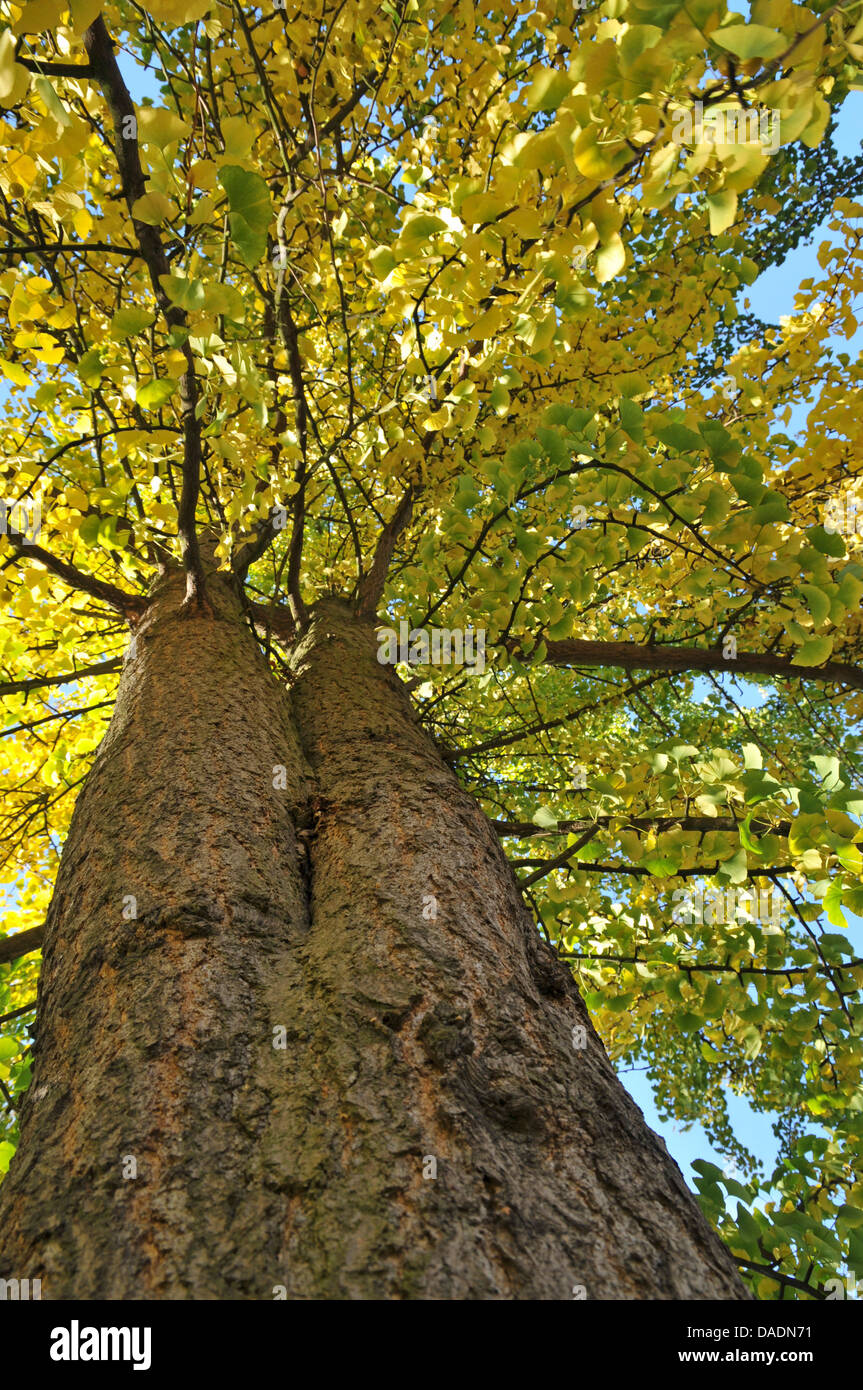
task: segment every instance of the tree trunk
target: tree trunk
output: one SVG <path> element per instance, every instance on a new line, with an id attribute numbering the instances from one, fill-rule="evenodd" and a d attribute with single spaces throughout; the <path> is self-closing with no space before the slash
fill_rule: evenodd
<path id="1" fill-rule="evenodd" d="M 227 578 L 210 576 L 213 616 L 186 616 L 181 575 L 165 577 L 123 669 L 116 711 L 75 811 L 47 923 L 33 1083 L 23 1103 L 20 1147 L 0 1192 L 0 1277 L 41 1278 L 45 1298 L 550 1298 L 745 1298 L 734 1263 L 701 1216 L 676 1167 L 617 1080 L 569 975 L 540 940 L 492 828 L 418 725 L 396 674 L 377 663 L 374 631 L 337 600 L 321 602 L 293 655 L 290 695 L 270 675 Z"/>

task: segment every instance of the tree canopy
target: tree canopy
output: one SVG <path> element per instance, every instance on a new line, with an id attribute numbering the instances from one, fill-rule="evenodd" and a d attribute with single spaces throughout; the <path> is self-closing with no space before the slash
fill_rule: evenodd
<path id="1" fill-rule="evenodd" d="M 108 720 L 124 651 L 160 565 L 183 562 L 189 605 L 207 605 L 199 537 L 206 530 L 245 588 L 249 617 L 276 671 L 316 599 L 341 593 L 382 624 L 485 630 L 487 665 L 404 667 L 420 717 L 498 828 L 542 931 L 572 963 L 612 1057 L 648 1068 L 664 1114 L 701 1123 L 735 1170 L 701 1163 L 700 1200 L 762 1297 L 824 1295 L 832 1278 L 863 1267 L 862 972 L 844 913 L 863 915 L 859 766 L 863 709 L 859 366 L 854 345 L 863 283 L 859 162 L 836 158 L 830 120 L 861 77 L 862 5 L 755 0 L 745 16 L 718 0 L 482 0 L 328 0 L 247 6 L 214 0 L 6 0 L 0 21 L 0 318 L 5 425 L 0 552 L 0 686 L 6 705 L 0 838 L 7 885 L 5 931 L 32 936 L 0 943 L 0 1074 L 6 1106 L 3 1167 L 15 1148 L 15 1099 L 26 1087 L 37 957 L 37 943 L 71 810 Z M 774 328 L 745 313 L 745 288 L 832 212 L 829 234 L 789 316 Z M 779 1117 L 776 1171 L 764 1172 L 728 1124 L 728 1091 Z"/>

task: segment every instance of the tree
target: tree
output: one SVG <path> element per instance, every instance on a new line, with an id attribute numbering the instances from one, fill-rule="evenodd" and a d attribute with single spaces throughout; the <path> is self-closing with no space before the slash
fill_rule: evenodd
<path id="1" fill-rule="evenodd" d="M 863 32 L 854 7 L 755 0 L 748 23 L 718 0 L 611 0 L 599 6 L 395 2 L 250 7 L 213 0 L 32 1 L 7 7 L 0 47 L 3 373 L 8 381 L 2 575 L 8 925 L 0 948 L 7 1175 L 0 1189 L 0 1277 L 42 1277 L 45 1297 L 744 1297 L 815 1296 L 861 1259 L 860 961 L 844 931 L 863 904 L 857 776 L 861 708 L 856 361 L 833 340 L 856 332 L 862 237 L 851 168 L 831 171 L 835 232 L 782 328 L 727 335 L 765 244 L 808 233 L 799 171 L 859 74 Z M 666 1114 L 701 1122 L 737 1170 L 701 1163 L 700 1200 L 723 1246 L 612 1070 L 611 1056 L 649 1067 Z M 725 1101 L 729 1087 L 779 1116 L 780 1160 L 768 1179 L 732 1135 Z"/>

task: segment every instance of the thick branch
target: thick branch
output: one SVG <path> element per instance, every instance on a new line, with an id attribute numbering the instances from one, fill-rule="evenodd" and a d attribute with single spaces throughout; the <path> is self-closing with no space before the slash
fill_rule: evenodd
<path id="1" fill-rule="evenodd" d="M 0 698 L 11 694 L 24 693 L 51 686 L 69 684 L 78 680 L 101 675 L 120 669 L 123 663 L 122 658 L 112 658 L 97 664 L 57 675 L 36 677 L 0 684 Z"/>
<path id="2" fill-rule="evenodd" d="M 37 1006 L 37 1002 L 35 999 L 26 1004 L 6 1013 L 0 1017 L 0 1025 L 23 1016 L 28 1013 L 33 1011 Z"/>
<path id="3" fill-rule="evenodd" d="M 688 963 L 684 961 L 667 961 L 656 957 L 634 955 L 630 956 L 612 955 L 601 951 L 562 953 L 557 958 L 561 960 L 570 961 L 592 960 L 602 964 L 635 964 L 650 967 L 661 966 L 687 973 L 722 973 L 733 974 L 741 978 L 745 976 L 784 976 L 791 980 L 792 976 L 809 974 L 818 969 L 818 962 L 803 966 L 771 967 L 762 966 L 734 967 L 729 964 L 709 963 Z M 863 957 L 849 961 L 836 968 L 843 970 L 858 968 L 863 964 Z"/>
<path id="4" fill-rule="evenodd" d="M 410 521 L 414 497 L 414 485 L 409 484 L 394 515 L 381 532 L 371 568 L 359 586 L 358 595 L 358 615 L 368 617 L 374 616 L 383 593 L 389 567 L 398 538 Z"/>
<path id="5" fill-rule="evenodd" d="M 661 877 L 654 874 L 652 869 L 642 865 L 587 862 L 567 866 L 580 873 L 601 873 L 611 875 L 628 875 L 642 877 L 654 877 L 657 883 L 668 883 L 675 878 L 698 877 L 712 878 L 724 867 L 718 859 L 713 865 L 702 865 L 689 868 L 675 868 L 673 872 Z M 556 867 L 564 855 L 552 860 L 532 859 L 514 861 L 514 867 L 531 867 L 536 865 L 546 866 L 543 870 L 525 880 L 520 881 L 520 886 L 532 882 L 550 869 Z M 783 875 L 795 872 L 794 865 L 782 865 L 769 869 L 747 868 L 749 878 L 772 878 Z M 574 852 L 576 845 L 569 852 Z"/>
<path id="6" fill-rule="evenodd" d="M 37 560 L 71 587 L 106 603 L 120 613 L 131 624 L 136 623 L 148 606 L 148 600 L 142 596 L 129 593 L 112 584 L 84 573 L 73 566 L 59 559 L 35 543 L 22 542 L 10 537 L 19 557 Z"/>
<path id="7" fill-rule="evenodd" d="M 622 829 L 654 829 L 658 832 L 674 829 L 703 833 L 714 831 L 738 831 L 742 823 L 732 817 L 716 817 L 680 815 L 629 817 L 625 815 L 601 815 L 593 819 L 559 820 L 555 827 L 543 827 L 533 822 L 511 821 L 491 821 L 492 828 L 502 837 L 533 837 L 569 833 L 579 833 L 595 825 L 600 828 L 612 825 Z M 786 820 L 774 823 L 766 821 L 752 821 L 748 829 L 754 834 L 771 833 L 783 836 L 789 834 L 790 822 Z"/>
<path id="8" fill-rule="evenodd" d="M 29 71 L 41 76 L 74 78 L 87 81 L 92 76 L 89 64 L 53 62 L 46 62 L 25 57 L 18 54 L 15 61 Z"/>
<path id="9" fill-rule="evenodd" d="M 273 633 L 289 645 L 295 641 L 298 634 L 297 626 L 293 616 L 289 609 L 278 604 L 266 605 L 249 602 L 248 607 L 255 628 L 263 632 Z"/>
<path id="10" fill-rule="evenodd" d="M 765 1265 L 757 1264 L 743 1258 L 735 1257 L 735 1261 L 740 1267 L 763 1275 L 784 1286 L 788 1286 L 806 1292 L 815 1300 L 823 1300 L 827 1297 L 821 1286 L 813 1286 L 793 1276 L 785 1274 L 781 1270 Z"/>
<path id="11" fill-rule="evenodd" d="M 7 963 L 41 948 L 45 928 L 44 924 L 0 939 L 0 964 Z"/>
<path id="12" fill-rule="evenodd" d="M 233 572 L 241 584 L 245 582 L 249 569 L 266 551 L 272 543 L 278 533 L 272 513 L 260 524 L 254 538 L 241 546 L 235 554 L 232 565 Z"/>
<path id="13" fill-rule="evenodd" d="M 0 248 L 0 256 L 25 255 L 52 255 L 82 252 L 102 255 L 113 254 L 139 259 L 142 253 L 134 248 L 119 246 L 105 242 L 96 242 L 86 243 L 73 241 L 42 245 L 31 245 L 9 246 Z"/>
<path id="14" fill-rule="evenodd" d="M 84 33 L 84 42 L 93 76 L 100 86 L 109 108 L 114 132 L 114 149 L 124 195 L 142 255 L 148 267 L 155 296 L 169 328 L 186 328 L 186 313 L 169 300 L 161 279 L 171 271 L 158 228 L 139 221 L 133 215 L 133 206 L 147 191 L 138 145 L 135 108 L 115 58 L 113 44 L 100 15 Z M 195 523 L 201 472 L 201 426 L 196 411 L 198 395 L 193 352 L 187 339 L 181 344 L 187 366 L 178 383 L 183 424 L 184 452 L 181 495 L 178 511 L 178 533 L 182 558 L 187 574 L 187 597 L 201 601 L 204 591 L 204 578 Z"/>
<path id="15" fill-rule="evenodd" d="M 724 657 L 718 650 L 669 646 L 647 646 L 626 642 L 596 642 L 566 639 L 546 642 L 545 664 L 581 667 L 618 667 L 626 670 L 647 669 L 672 672 L 693 671 L 722 671 L 737 675 L 769 675 L 787 680 L 801 678 L 841 684 L 857 689 L 863 689 L 863 670 L 849 664 L 831 661 L 816 667 L 795 666 L 787 657 L 766 653 L 740 653 L 733 659 Z M 518 640 L 512 640 L 506 643 L 508 650 L 518 654 Z"/>

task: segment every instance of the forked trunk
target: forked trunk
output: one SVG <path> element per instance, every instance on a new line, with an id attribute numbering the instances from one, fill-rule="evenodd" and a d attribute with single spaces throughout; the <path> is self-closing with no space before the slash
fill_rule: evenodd
<path id="1" fill-rule="evenodd" d="M 226 578 L 210 578 L 214 617 L 184 615 L 182 578 L 165 578 L 123 672 L 115 715 L 76 808 L 48 917 L 34 1078 L 23 1105 L 21 1145 L 0 1192 L 0 1277 L 41 1278 L 46 1298 L 746 1298 L 733 1262 L 704 1221 L 675 1166 L 617 1080 L 567 971 L 540 941 L 493 831 L 418 725 L 395 673 L 377 662 L 373 630 L 337 601 L 321 602 L 291 658 L 295 679 L 289 696 L 268 671 Z"/>

